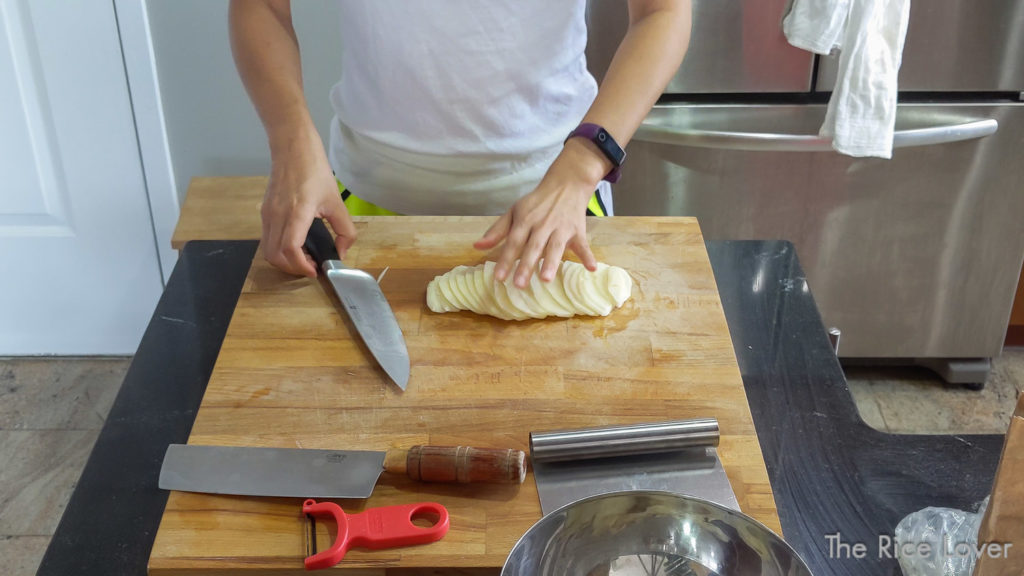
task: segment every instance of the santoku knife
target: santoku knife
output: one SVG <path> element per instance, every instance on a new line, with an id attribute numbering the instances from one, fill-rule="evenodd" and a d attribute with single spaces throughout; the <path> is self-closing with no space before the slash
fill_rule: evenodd
<path id="1" fill-rule="evenodd" d="M 316 263 L 323 271 L 359 334 L 378 363 L 393 381 L 404 391 L 407 386 L 410 374 L 410 362 L 405 340 L 392 310 L 375 279 L 363 271 L 345 267 L 340 260 L 333 237 L 320 218 L 314 218 L 304 246 Z"/>
<path id="2" fill-rule="evenodd" d="M 161 489 L 220 494 L 310 498 L 368 498 L 382 472 L 403 474 L 416 481 L 452 483 L 522 483 L 526 472 L 525 453 L 519 450 L 474 448 L 463 446 L 414 446 L 408 449 L 390 449 L 385 451 L 330 450 L 212 446 L 171 444 L 166 452 L 159 479 Z"/>

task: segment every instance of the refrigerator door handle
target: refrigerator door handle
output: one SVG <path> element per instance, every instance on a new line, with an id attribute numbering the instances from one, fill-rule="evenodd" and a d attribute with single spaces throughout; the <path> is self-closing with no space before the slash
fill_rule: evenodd
<path id="1" fill-rule="evenodd" d="M 788 151 L 803 152 L 832 151 L 831 141 L 817 135 L 710 130 L 664 125 L 645 120 L 638 129 L 632 140 L 654 143 L 693 147 L 751 151 Z M 900 148 L 935 145 L 981 138 L 996 133 L 999 123 L 994 119 L 979 119 L 965 122 L 899 130 L 894 133 L 893 148 Z"/>

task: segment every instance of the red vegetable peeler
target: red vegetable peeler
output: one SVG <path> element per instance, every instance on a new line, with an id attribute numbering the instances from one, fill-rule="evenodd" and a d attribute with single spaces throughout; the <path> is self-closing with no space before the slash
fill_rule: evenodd
<path id="1" fill-rule="evenodd" d="M 442 539 L 449 529 L 449 512 L 440 504 L 429 502 L 373 508 L 354 514 L 347 514 L 334 502 L 317 502 L 311 499 L 304 502 L 302 510 L 309 520 L 309 533 L 307 539 L 307 558 L 303 561 L 307 570 L 329 568 L 340 562 L 350 547 L 360 547 L 370 549 L 382 549 L 434 542 Z M 329 549 L 317 554 L 315 523 L 314 518 L 332 518 L 337 526 L 337 537 Z M 418 518 L 430 520 L 435 524 L 426 528 L 412 523 Z"/>

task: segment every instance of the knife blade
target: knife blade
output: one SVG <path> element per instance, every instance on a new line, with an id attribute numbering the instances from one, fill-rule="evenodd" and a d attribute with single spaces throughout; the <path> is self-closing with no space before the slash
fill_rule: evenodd
<path id="1" fill-rule="evenodd" d="M 158 484 L 161 489 L 218 494 L 310 498 L 368 498 L 382 473 L 403 474 L 415 481 L 447 483 L 522 483 L 526 473 L 525 452 L 512 449 L 493 449 L 462 446 L 414 446 L 408 449 L 390 449 L 385 451 L 331 450 L 213 446 L 171 444 L 165 453 Z"/>
<path id="2" fill-rule="evenodd" d="M 320 218 L 314 218 L 306 239 L 304 246 L 328 280 L 360 336 L 377 362 L 400 389 L 405 390 L 410 376 L 410 361 L 404 337 L 391 308 L 375 279 L 363 271 L 345 267 L 339 259 L 333 237 Z"/>

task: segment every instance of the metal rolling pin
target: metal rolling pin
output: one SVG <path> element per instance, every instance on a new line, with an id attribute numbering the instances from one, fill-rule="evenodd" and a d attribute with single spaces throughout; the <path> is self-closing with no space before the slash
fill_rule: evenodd
<path id="1" fill-rule="evenodd" d="M 639 424 L 633 425 L 557 431 L 530 434 L 531 458 L 536 462 L 554 462 L 673 451 L 700 446 L 717 446 L 719 442 L 719 426 L 716 418 L 697 419 Z"/>

